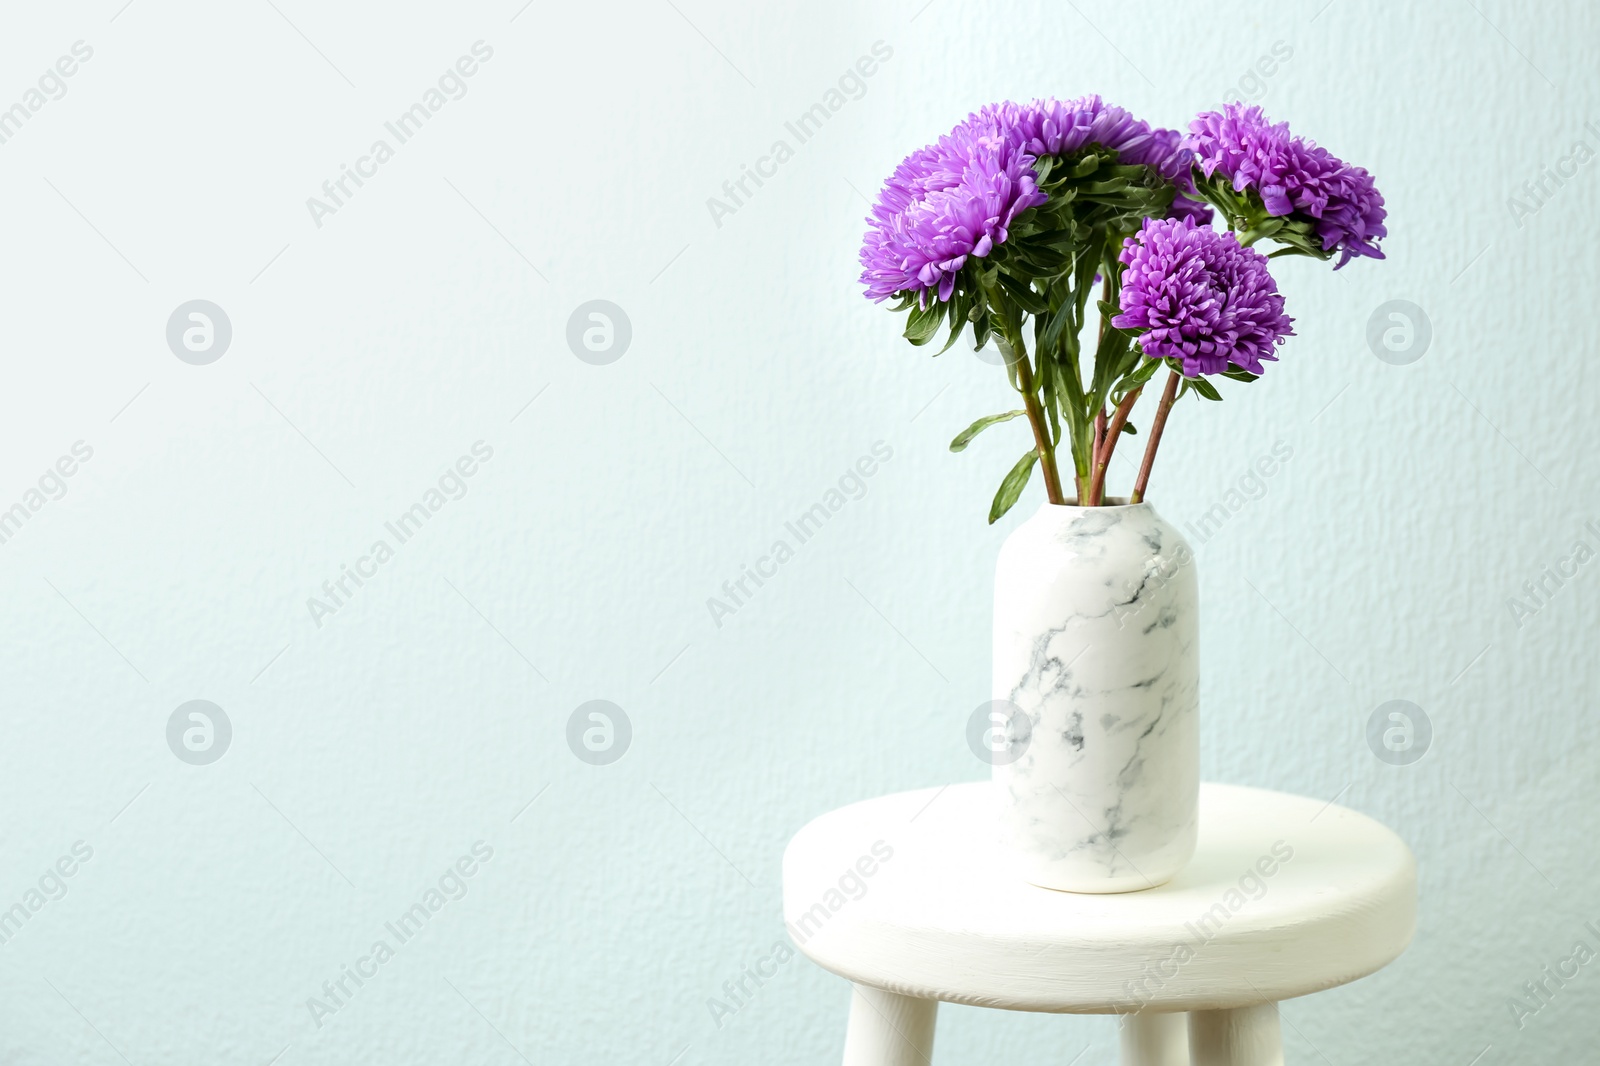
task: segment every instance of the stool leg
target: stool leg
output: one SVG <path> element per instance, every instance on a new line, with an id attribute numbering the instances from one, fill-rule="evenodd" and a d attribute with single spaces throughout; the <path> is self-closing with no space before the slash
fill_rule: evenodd
<path id="1" fill-rule="evenodd" d="M 1277 1003 L 1267 1003 L 1247 1007 L 1193 1012 L 1189 1014 L 1189 1042 L 1194 1066 L 1284 1066 Z"/>
<path id="2" fill-rule="evenodd" d="M 1190 1066 L 1188 1023 L 1184 1013 L 1143 1012 L 1119 1016 L 1119 1022 L 1122 1066 Z"/>
<path id="3" fill-rule="evenodd" d="M 914 998 L 859 984 L 853 986 L 852 1002 L 843 1060 L 844 1066 L 930 1066 L 937 1005 L 937 1000 Z"/>

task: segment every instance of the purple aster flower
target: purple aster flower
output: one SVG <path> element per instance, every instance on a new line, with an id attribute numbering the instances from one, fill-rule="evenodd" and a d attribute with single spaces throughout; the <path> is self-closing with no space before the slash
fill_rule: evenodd
<path id="1" fill-rule="evenodd" d="M 941 302 L 950 298 L 957 275 L 970 255 L 982 258 L 1007 238 L 1008 228 L 1021 211 L 1046 201 L 1036 184 L 1032 155 L 1022 151 L 995 125 L 979 123 L 974 116 L 937 142 L 908 156 L 890 177 L 873 208 L 860 257 L 868 297 L 879 301 L 902 291 L 918 291 L 923 307 L 931 291 Z"/>
<path id="2" fill-rule="evenodd" d="M 1192 123 L 1184 144 L 1195 152 L 1197 163 L 1207 178 L 1218 171 L 1231 180 L 1235 192 L 1255 188 L 1268 212 L 1275 216 L 1299 215 L 1311 219 L 1325 251 L 1340 250 L 1338 268 L 1355 256 L 1385 258 L 1376 241 L 1386 235 L 1384 200 L 1366 169 L 1346 163 L 1309 140 L 1291 135 L 1286 123 L 1270 124 L 1259 107 L 1232 103 L 1222 111 L 1202 113 Z"/>
<path id="3" fill-rule="evenodd" d="M 1151 127 L 1120 107 L 1104 104 L 1099 96 L 1092 94 L 1065 103 L 1050 97 L 1024 105 L 1010 103 L 991 105 L 987 110 L 1016 116 L 1005 124 L 1021 137 L 1025 148 L 1033 155 L 1068 155 L 1093 143 L 1115 151 L 1119 163 L 1147 165 L 1179 189 L 1171 208 L 1172 217 L 1191 217 L 1200 222 L 1210 222 L 1213 211 L 1195 196 L 1191 167 L 1192 154 L 1177 131 Z"/>
<path id="4" fill-rule="evenodd" d="M 1223 372 L 1230 364 L 1260 375 L 1263 360 L 1275 360 L 1274 347 L 1292 334 L 1291 319 L 1283 314 L 1283 300 L 1269 271 L 1265 254 L 1240 246 L 1233 234 L 1196 226 L 1193 218 L 1149 219 L 1137 235 L 1126 240 L 1119 258 L 1125 265 L 1120 296 L 1121 314 L 1111 320 L 1114 327 L 1137 332 L 1137 341 L 1146 357 L 1180 359 L 1185 377 Z"/>
<path id="5" fill-rule="evenodd" d="M 1091 94 L 1071 101 L 1043 98 L 1024 105 L 1008 102 L 986 106 L 976 115 L 1006 130 L 1032 156 L 1067 155 L 1095 143 L 1115 152 L 1120 163 L 1148 165 L 1172 183 L 1183 180 L 1191 155 L 1181 147 L 1181 135 L 1172 130 L 1154 129 L 1118 106 L 1105 104 L 1098 95 Z"/>
<path id="6" fill-rule="evenodd" d="M 868 297 L 879 301 L 904 291 L 916 292 L 923 307 L 931 292 L 940 302 L 949 299 L 957 276 L 969 257 L 983 258 L 1007 239 L 1009 228 L 1023 211 L 1047 201 L 1037 185 L 1033 164 L 1042 155 L 1068 155 L 1095 143 L 1116 153 L 1118 163 L 1147 165 L 1180 189 L 1171 213 L 1208 222 L 1211 209 L 1183 193 L 1194 193 L 1190 155 L 1177 131 L 1156 129 L 1092 95 L 1065 102 L 1049 98 L 1022 104 L 1008 102 L 989 105 L 972 114 L 940 140 L 909 155 L 889 178 L 871 212 L 860 258 Z"/>

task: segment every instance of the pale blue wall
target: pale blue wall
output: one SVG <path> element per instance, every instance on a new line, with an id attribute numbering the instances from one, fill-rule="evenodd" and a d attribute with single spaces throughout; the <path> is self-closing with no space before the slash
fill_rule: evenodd
<path id="1" fill-rule="evenodd" d="M 1204 606 L 1204 757 L 1206 776 L 1332 797 L 1395 825 L 1422 861 L 1422 919 L 1413 949 L 1385 974 L 1284 1008 L 1293 1061 L 1507 1062 L 1583 1061 L 1600 1001 L 1600 972 L 1585 967 L 1519 1030 L 1507 1001 L 1600 919 L 1594 832 L 1595 563 L 1518 627 L 1506 599 L 1563 557 L 1599 508 L 1593 344 L 1597 167 L 1586 163 L 1530 217 L 1514 218 L 1507 199 L 1582 139 L 1600 149 L 1599 20 L 1589 5 L 1437 4 L 1004 4 L 553 4 L 345 5 L 100 0 L 11 10 L 0 38 L 0 106 L 83 39 L 94 54 L 1 148 L 1 505 L 9 506 L 79 439 L 94 455 L 0 550 L 5 730 L 0 788 L 0 906 L 10 906 L 80 839 L 94 854 L 0 951 L 0 1062 L 19 1063 L 428 1063 L 546 1063 L 827 1063 L 839 1053 L 845 984 L 797 959 L 719 1030 L 705 1002 L 779 938 L 778 864 L 787 836 L 817 812 L 872 794 L 982 776 L 962 737 L 966 716 L 987 694 L 990 568 L 1007 526 L 985 527 L 986 502 L 1024 435 L 1009 425 L 953 457 L 945 442 L 974 416 L 1011 405 L 999 370 L 958 349 L 933 362 L 858 294 L 855 258 L 867 197 L 902 155 L 990 99 L 1097 91 L 1158 123 L 1220 102 L 1279 41 L 1291 55 L 1260 88 L 1270 113 L 1372 169 L 1389 201 L 1389 260 L 1339 272 L 1296 260 L 1278 271 L 1300 334 L 1260 384 L 1174 417 L 1150 496 L 1173 521 L 1192 522 L 1280 439 L 1293 458 L 1199 550 Z M 1110 1022 L 947 1010 L 938 1036 L 945 1061 L 1106 1062 Z M 305 602 L 480 439 L 494 456 L 348 603 L 315 627 Z M 879 440 L 893 450 L 865 489 L 720 628 L 705 603 Z M 478 840 L 494 852 L 428 926 L 318 1030 L 305 1005 Z M 879 40 L 894 50 L 865 88 L 720 227 L 705 204 Z M 305 203 L 480 39 L 494 57 L 318 229 Z M 1363 740 L 1367 716 L 1391 698 L 1421 705 L 1436 729 L 1432 751 L 1409 768 L 1381 764 Z M 231 749 L 212 766 L 185 765 L 166 746 L 168 716 L 190 699 L 214 700 L 233 722 Z M 593 698 L 625 707 L 635 735 L 621 762 L 586 766 L 565 745 L 567 716 Z M 179 362 L 162 334 L 174 307 L 212 299 L 232 319 L 232 347 L 208 367 Z M 625 308 L 633 341 L 611 366 L 581 363 L 564 341 L 569 314 L 592 298 Z M 1426 310 L 1432 347 L 1408 367 L 1380 362 L 1364 340 L 1373 309 L 1400 298 Z"/>

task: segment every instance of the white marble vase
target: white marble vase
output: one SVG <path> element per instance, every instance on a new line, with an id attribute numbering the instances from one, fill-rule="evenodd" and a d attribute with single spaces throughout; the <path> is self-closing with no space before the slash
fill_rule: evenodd
<path id="1" fill-rule="evenodd" d="M 1147 503 L 1089 508 L 1048 503 L 1009 536 L 1000 550 L 996 576 L 993 658 L 993 698 L 1004 746 L 996 745 L 993 774 L 1001 800 L 1001 832 L 1023 878 L 1041 887 L 1078 892 L 1107 893 L 1153 888 L 1174 876 L 1193 855 L 1197 824 L 1198 772 L 1198 595 L 1193 553 L 1180 534 Z"/>

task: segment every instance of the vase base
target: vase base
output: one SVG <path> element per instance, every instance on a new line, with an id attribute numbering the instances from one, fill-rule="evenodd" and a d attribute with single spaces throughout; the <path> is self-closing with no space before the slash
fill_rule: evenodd
<path id="1" fill-rule="evenodd" d="M 1133 893 L 1161 887 L 1171 881 L 1176 875 L 1176 871 L 1157 878 L 1147 878 L 1141 875 L 1125 878 L 1104 879 L 1097 881 L 1069 881 L 1044 875 L 1022 874 L 1022 880 L 1033 886 L 1063 893 L 1087 895 L 1104 895 Z"/>

